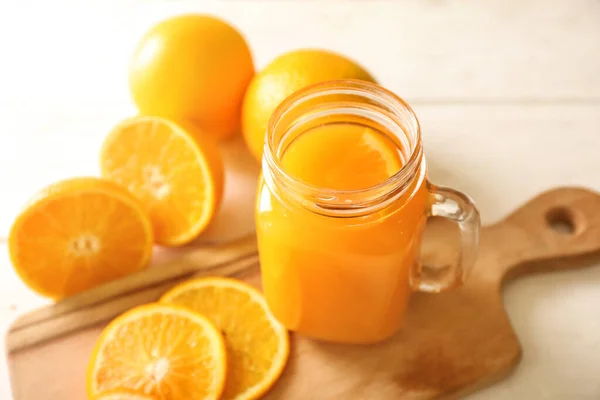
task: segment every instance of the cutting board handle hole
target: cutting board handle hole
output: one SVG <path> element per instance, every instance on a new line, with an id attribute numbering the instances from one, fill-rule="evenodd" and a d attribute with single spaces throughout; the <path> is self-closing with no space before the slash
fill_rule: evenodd
<path id="1" fill-rule="evenodd" d="M 565 235 L 571 235 L 575 233 L 577 229 L 574 220 L 574 216 L 571 210 L 567 208 L 563 207 L 557 207 L 550 210 L 546 213 L 546 221 L 550 228 L 556 232 Z"/>

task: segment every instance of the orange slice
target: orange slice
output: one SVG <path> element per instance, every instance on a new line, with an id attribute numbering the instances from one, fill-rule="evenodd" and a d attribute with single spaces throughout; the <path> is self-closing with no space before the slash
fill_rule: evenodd
<path id="1" fill-rule="evenodd" d="M 112 321 L 104 330 L 95 347 L 88 367 L 87 384 L 88 396 L 92 398 L 99 394 L 114 391 L 124 391 L 159 400 L 211 400 L 219 398 L 223 390 L 226 374 L 226 357 L 223 339 L 212 323 L 202 316 L 179 307 L 157 304 L 151 304 L 134 308 Z"/>
<path id="2" fill-rule="evenodd" d="M 115 391 L 107 392 L 103 394 L 99 394 L 99 395 L 93 398 L 93 400 L 158 400 L 158 398 L 153 397 L 145 395 L 137 394 L 129 391 L 125 391 L 121 390 L 122 391 Z"/>
<path id="3" fill-rule="evenodd" d="M 377 185 L 393 175 L 401 169 L 403 163 L 401 154 L 395 142 L 376 130 L 362 125 L 346 123 L 340 124 L 321 125 L 310 130 L 297 137 L 288 147 L 282 157 L 282 167 L 288 174 L 304 182 L 317 187 L 340 190 L 355 190 L 368 188 Z"/>
<path id="4" fill-rule="evenodd" d="M 250 400 L 259 398 L 273 385 L 282 373 L 289 354 L 289 338 L 286 330 L 270 313 L 263 295 L 256 289 L 242 282 L 231 279 L 214 277 L 191 280 L 172 289 L 161 298 L 162 303 L 179 305 L 204 315 L 214 323 L 224 336 L 228 354 L 228 376 L 222 399 Z"/>
<path id="5" fill-rule="evenodd" d="M 99 284 L 140 270 L 148 264 L 151 256 L 153 238 L 150 222 L 140 203 L 128 192 L 114 183 L 95 178 L 76 178 L 53 184 L 37 194 L 15 221 L 10 232 L 9 247 L 12 262 L 17 272 L 26 284 L 40 294 L 57 299 L 79 292 Z"/>
<path id="6" fill-rule="evenodd" d="M 224 178 L 223 164 L 218 147 L 212 139 L 197 132 L 190 126 L 185 127 L 163 118 L 155 117 L 137 117 L 123 121 L 113 130 L 106 140 L 101 151 L 101 167 L 102 175 L 125 186 L 143 202 L 152 222 L 156 243 L 173 246 L 185 244 L 199 235 L 208 225 L 215 213 L 222 197 Z"/>

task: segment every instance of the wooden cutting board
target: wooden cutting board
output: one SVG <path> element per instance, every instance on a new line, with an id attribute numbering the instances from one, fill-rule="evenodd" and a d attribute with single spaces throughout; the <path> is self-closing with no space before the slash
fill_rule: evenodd
<path id="1" fill-rule="evenodd" d="M 507 375 L 519 361 L 521 348 L 504 309 L 501 294 L 502 283 L 509 279 L 528 273 L 585 266 L 600 258 L 600 195 L 580 188 L 559 188 L 545 193 L 527 203 L 505 219 L 482 230 L 479 256 L 473 273 L 465 287 L 439 295 L 417 294 L 412 298 L 404 327 L 395 337 L 381 344 L 365 346 L 327 344 L 292 335 L 293 348 L 291 358 L 282 378 L 266 399 L 304 400 L 315 399 L 375 399 L 379 400 L 453 398 L 490 384 Z M 243 239 L 212 247 L 191 248 L 184 255 L 170 263 L 100 287 L 24 316 L 13 325 L 7 336 L 7 351 L 15 400 L 85 399 L 85 369 L 92 348 L 101 330 L 109 320 L 131 307 L 156 300 L 166 290 L 181 281 L 197 275 L 230 275 L 259 285 L 259 272 L 254 235 Z M 446 224 L 433 220 L 427 230 L 423 254 L 431 262 L 443 263 L 454 256 L 455 235 Z"/>

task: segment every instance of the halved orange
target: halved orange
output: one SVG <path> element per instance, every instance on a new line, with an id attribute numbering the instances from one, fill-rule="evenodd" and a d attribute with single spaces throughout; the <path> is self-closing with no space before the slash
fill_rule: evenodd
<path id="1" fill-rule="evenodd" d="M 128 119 L 119 124 L 110 134 L 104 143 L 101 153 L 101 166 L 102 176 L 115 181 L 126 187 L 143 202 L 152 222 L 156 243 L 173 246 L 185 244 L 199 235 L 207 226 L 216 212 L 222 196 L 224 180 L 224 167 L 216 142 L 211 138 L 199 132 L 191 125 L 173 122 L 164 118 L 143 116 Z"/>
<path id="2" fill-rule="evenodd" d="M 113 391 L 125 391 L 154 399 L 185 400 L 215 400 L 219 398 L 224 388 L 227 361 L 223 339 L 211 322 L 204 317 L 180 307 L 158 304 L 151 304 L 134 308 L 115 319 L 105 328 L 95 347 L 88 367 L 87 382 L 88 396 L 92 398 L 100 394 Z"/>
<path id="3" fill-rule="evenodd" d="M 9 239 L 10 256 L 15 269 L 26 284 L 40 294 L 57 299 L 79 292 L 104 282 L 138 271 L 147 266 L 151 256 L 153 237 L 149 219 L 139 202 L 126 190 L 112 182 L 94 178 L 76 178 L 53 184 L 37 194 L 18 217 L 12 227 Z"/>
<path id="4" fill-rule="evenodd" d="M 241 281 L 218 277 L 194 279 L 177 286 L 165 294 L 161 299 L 162 303 L 180 305 L 205 316 L 212 321 L 224 336 L 228 355 L 228 376 L 222 399 L 229 400 L 247 400 L 259 398 L 275 383 L 283 371 L 289 355 L 289 340 L 287 330 L 271 315 L 263 295 L 256 289 Z"/>

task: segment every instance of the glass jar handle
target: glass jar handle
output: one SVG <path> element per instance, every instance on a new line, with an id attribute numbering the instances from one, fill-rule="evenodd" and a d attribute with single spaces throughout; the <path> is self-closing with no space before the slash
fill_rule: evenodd
<path id="1" fill-rule="evenodd" d="M 465 194 L 450 188 L 437 186 L 428 182 L 427 187 L 432 200 L 427 213 L 428 217 L 441 217 L 456 223 L 460 230 L 460 251 L 457 263 L 441 270 L 435 267 L 424 265 L 419 260 L 414 268 L 411 279 L 411 285 L 414 290 L 436 293 L 462 285 L 473 267 L 477 252 L 480 224 L 480 218 L 479 213 L 472 199 Z"/>

